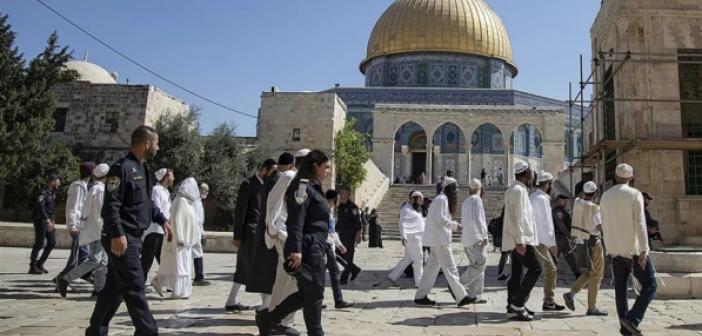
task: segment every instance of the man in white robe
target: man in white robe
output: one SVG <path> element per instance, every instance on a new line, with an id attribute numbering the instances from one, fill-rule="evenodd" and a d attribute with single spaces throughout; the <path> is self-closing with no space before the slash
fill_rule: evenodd
<path id="1" fill-rule="evenodd" d="M 152 285 L 160 296 L 163 296 L 163 288 L 169 288 L 172 292 L 171 298 L 189 298 L 192 293 L 191 264 L 192 249 L 198 238 L 198 225 L 195 210 L 195 203 L 201 198 L 197 183 L 194 178 L 186 178 L 179 187 L 171 209 L 171 216 L 169 221 L 173 229 L 174 237 L 173 241 L 164 241 L 162 246 L 160 267 L 157 277 L 152 281 Z"/>
<path id="2" fill-rule="evenodd" d="M 410 193 L 409 200 L 402 207 L 400 211 L 399 228 L 403 246 L 405 247 L 405 255 L 392 270 L 388 276 L 388 278 L 394 285 L 406 268 L 411 264 L 413 268 L 415 287 L 419 287 L 423 272 L 423 260 L 422 239 L 425 229 L 425 220 L 422 214 L 423 194 L 417 190 Z"/>
<path id="3" fill-rule="evenodd" d="M 466 288 L 468 294 L 476 298 L 476 303 L 486 303 L 487 301 L 480 297 L 483 293 L 487 254 L 488 234 L 484 208 L 481 196 L 482 182 L 478 179 L 474 178 L 469 182 L 470 196 L 465 199 L 462 205 L 461 212 L 462 236 L 461 239 L 466 255 L 469 261 L 468 268 L 461 276 L 460 281 Z"/>

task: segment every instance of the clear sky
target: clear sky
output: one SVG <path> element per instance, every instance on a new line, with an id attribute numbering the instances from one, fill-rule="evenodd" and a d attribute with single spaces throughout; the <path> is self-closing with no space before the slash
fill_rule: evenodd
<path id="1" fill-rule="evenodd" d="M 202 0 L 196 1 L 174 0 L 126 0 L 114 1 L 44 0 L 51 6 L 111 45 L 159 73 L 207 97 L 255 116 L 260 105 L 260 93 L 274 85 L 285 91 L 320 91 L 339 83 L 343 86 L 363 87 L 364 80 L 357 67 L 365 55 L 368 38 L 376 21 L 393 0 Z M 590 48 L 589 30 L 600 6 L 600 0 L 486 0 L 501 17 L 511 36 L 515 59 L 521 71 L 515 81 L 516 89 L 564 100 L 568 98 L 568 81 L 579 81 L 579 54 L 583 53 L 589 70 Z M 202 107 L 201 126 L 205 133 L 223 121 L 238 124 L 238 135 L 255 136 L 255 120 L 241 116 L 205 102 L 145 72 L 94 41 L 50 12 L 34 0 L 0 0 L 0 12 L 8 15 L 17 37 L 17 44 L 26 57 L 34 57 L 44 46 L 51 31 L 58 31 L 61 44 L 70 46 L 77 59 L 88 51 L 90 61 L 119 74 L 120 82 L 128 80 L 132 84 L 153 84 L 188 103 Z"/>

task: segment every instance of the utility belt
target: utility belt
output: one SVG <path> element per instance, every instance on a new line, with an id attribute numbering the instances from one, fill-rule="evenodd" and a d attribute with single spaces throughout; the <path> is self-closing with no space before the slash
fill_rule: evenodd
<path id="1" fill-rule="evenodd" d="M 601 237 L 596 235 L 590 235 L 590 238 L 584 241 L 584 244 L 577 244 L 575 250 L 576 261 L 578 266 L 582 273 L 584 273 L 593 270 L 593 260 L 595 253 L 595 248 L 597 245 L 601 245 Z"/>

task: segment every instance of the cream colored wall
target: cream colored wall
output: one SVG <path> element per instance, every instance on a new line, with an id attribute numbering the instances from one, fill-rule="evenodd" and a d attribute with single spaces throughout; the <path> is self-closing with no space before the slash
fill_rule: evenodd
<path id="1" fill-rule="evenodd" d="M 353 193 L 353 201 L 360 207 L 368 207 L 372 209 L 376 208 L 389 188 L 390 182 L 389 178 L 381 172 L 372 160 L 369 160 L 363 165 L 367 172 L 367 175 L 365 180 L 360 187 L 356 188 Z"/>
<path id="2" fill-rule="evenodd" d="M 173 114 L 186 114 L 189 110 L 189 106 L 184 102 L 174 97 L 154 86 L 149 86 L 148 102 L 145 110 L 145 114 L 143 117 L 146 125 L 152 126 L 161 115 L 170 113 Z"/>

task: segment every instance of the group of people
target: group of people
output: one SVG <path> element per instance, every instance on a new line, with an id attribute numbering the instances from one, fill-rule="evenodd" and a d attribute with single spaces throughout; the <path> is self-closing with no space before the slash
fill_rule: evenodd
<path id="1" fill-rule="evenodd" d="M 570 197 L 560 194 L 553 203 L 551 197 L 554 176 L 546 171 L 536 175 L 526 162 L 518 161 L 514 164 L 515 180 L 505 192 L 503 213 L 490 224 L 495 242 L 503 250 L 498 280 L 508 280 L 506 312 L 511 320 L 532 321 L 536 314 L 525 306 L 533 288 L 542 274 L 544 279 L 544 297 L 541 311 L 575 310 L 574 296 L 584 288 L 588 288 L 587 315 L 604 316 L 609 314 L 597 307 L 597 296 L 604 272 L 605 254 L 612 256 L 617 311 L 623 335 L 642 335 L 639 326 L 656 290 L 655 270 L 649 256 L 649 235 L 659 234 L 656 228 L 647 227 L 648 214 L 644 200 L 651 198 L 631 186 L 633 167 L 621 163 L 616 169 L 616 185 L 603 194 L 598 206 L 598 187 L 592 180 L 583 184 L 582 191 L 574 201 L 572 217 L 566 207 Z M 413 302 L 418 305 L 436 305 L 428 296 L 441 268 L 449 285 L 449 291 L 458 305 L 486 303 L 482 297 L 487 257 L 488 231 L 482 199 L 482 182 L 478 179 L 472 179 L 469 184 L 470 194 L 461 205 L 460 223 L 455 220 L 458 216 L 457 181 L 448 173 L 437 188 L 438 194 L 430 204 L 427 212 L 422 210 L 426 202 L 421 191 L 412 191 L 400 211 L 399 225 L 402 244 L 405 248 L 405 255 L 391 271 L 387 277 L 394 285 L 408 266 L 412 267 L 416 291 Z M 558 304 L 555 298 L 557 274 L 556 262 L 563 254 L 577 279 L 563 296 L 565 306 Z M 464 274 L 459 274 L 451 249 L 452 232 L 460 229 L 463 248 L 469 262 Z M 630 276 L 635 277 L 641 287 L 633 308 L 629 310 L 627 297 Z M 511 274 L 507 275 L 502 271 L 507 259 L 511 259 Z M 429 250 L 429 259 L 424 263 L 424 250 Z M 581 256 L 576 262 L 576 254 Z"/>

